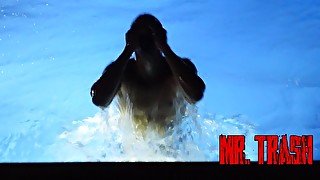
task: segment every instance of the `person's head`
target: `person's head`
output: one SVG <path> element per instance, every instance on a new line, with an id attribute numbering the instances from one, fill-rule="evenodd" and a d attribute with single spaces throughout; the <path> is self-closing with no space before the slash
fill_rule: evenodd
<path id="1" fill-rule="evenodd" d="M 135 32 L 138 37 L 138 43 L 142 50 L 146 52 L 150 52 L 156 49 L 157 49 L 153 39 L 152 32 L 153 34 L 152 29 L 156 30 L 158 29 L 162 29 L 163 27 L 160 21 L 154 16 L 150 14 L 141 14 L 135 19 L 131 25 L 131 29 Z M 165 37 L 165 41 L 167 41 L 166 35 Z"/>

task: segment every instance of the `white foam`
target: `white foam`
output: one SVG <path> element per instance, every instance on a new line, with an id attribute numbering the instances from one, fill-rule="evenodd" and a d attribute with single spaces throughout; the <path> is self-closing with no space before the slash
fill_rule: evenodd
<path id="1" fill-rule="evenodd" d="M 78 121 L 74 121 L 72 129 L 62 132 L 59 136 L 55 144 L 51 149 L 55 149 L 53 153 L 55 157 L 56 161 L 218 161 L 218 139 L 220 134 L 242 134 L 249 138 L 253 138 L 254 130 L 254 126 L 247 122 L 245 122 L 241 116 L 237 116 L 230 118 L 225 118 L 221 116 L 213 116 L 203 117 L 197 113 L 197 107 L 189 105 L 187 109 L 188 116 L 184 117 L 181 122 L 177 123 L 173 128 L 169 129 L 165 136 L 161 137 L 151 129 L 147 129 L 147 134 L 145 139 L 139 134 L 134 131 L 132 119 L 127 115 L 121 117 L 113 102 L 110 107 L 103 111 L 99 112 L 94 116 Z M 255 145 L 249 143 L 246 147 L 247 155 L 251 158 L 256 158 L 250 153 L 254 151 Z M 59 151 L 58 145 L 63 147 L 63 151 Z"/>

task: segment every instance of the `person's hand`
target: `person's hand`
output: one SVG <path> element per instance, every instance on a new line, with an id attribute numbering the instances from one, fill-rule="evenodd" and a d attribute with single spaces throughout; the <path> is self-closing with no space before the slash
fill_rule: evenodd
<path id="1" fill-rule="evenodd" d="M 138 49 L 138 37 L 136 33 L 133 29 L 129 29 L 126 34 L 125 39 L 126 37 L 126 46 L 129 47 L 133 52 L 137 47 Z"/>
<path id="2" fill-rule="evenodd" d="M 160 51 L 163 51 L 167 44 L 167 37 L 166 33 L 167 33 L 165 29 L 163 28 L 154 28 L 150 26 L 149 28 L 151 29 L 154 41 L 156 45 Z"/>

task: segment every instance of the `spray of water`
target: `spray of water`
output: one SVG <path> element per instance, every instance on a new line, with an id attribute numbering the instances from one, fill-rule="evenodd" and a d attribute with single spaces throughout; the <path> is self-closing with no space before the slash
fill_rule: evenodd
<path id="1" fill-rule="evenodd" d="M 227 118 L 220 116 L 205 114 L 207 115 L 200 115 L 197 110 L 196 106 L 187 104 L 186 113 L 177 117 L 181 120 L 176 120 L 167 130 L 165 135 L 160 135 L 150 126 L 147 130 L 145 136 L 142 136 L 140 132 L 135 130 L 135 124 L 130 113 L 120 113 L 114 101 L 108 108 L 99 112 L 94 116 L 81 120 L 72 122 L 73 126 L 59 135 L 57 142 L 52 148 L 55 149 L 54 154 L 57 161 L 218 161 L 219 141 L 219 134 L 239 134 L 246 135 L 246 139 L 250 138 L 253 139 L 254 133 L 254 126 L 248 122 L 240 115 Z M 256 148 L 254 143 L 253 145 L 250 140 L 246 145 L 246 150 L 247 158 L 256 159 L 254 152 Z M 63 151 L 59 151 L 59 147 L 63 147 Z"/>

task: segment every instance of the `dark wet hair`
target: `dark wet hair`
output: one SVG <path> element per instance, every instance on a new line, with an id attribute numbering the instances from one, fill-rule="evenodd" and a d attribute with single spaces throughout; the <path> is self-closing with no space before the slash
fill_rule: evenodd
<path id="1" fill-rule="evenodd" d="M 156 30 L 163 29 L 165 34 L 161 36 L 164 38 L 164 41 L 167 41 L 166 32 L 161 23 L 156 17 L 150 14 L 146 13 L 142 14 L 140 14 L 133 22 L 130 29 L 136 32 L 139 37 L 139 39 L 140 47 L 145 51 L 155 50 L 155 46 L 152 35 L 152 29 Z"/>
<path id="2" fill-rule="evenodd" d="M 131 25 L 132 30 L 133 29 L 138 28 L 142 26 L 151 26 L 155 28 L 163 28 L 163 27 L 160 21 L 154 16 L 150 14 L 146 13 L 139 15 L 133 22 Z"/>

